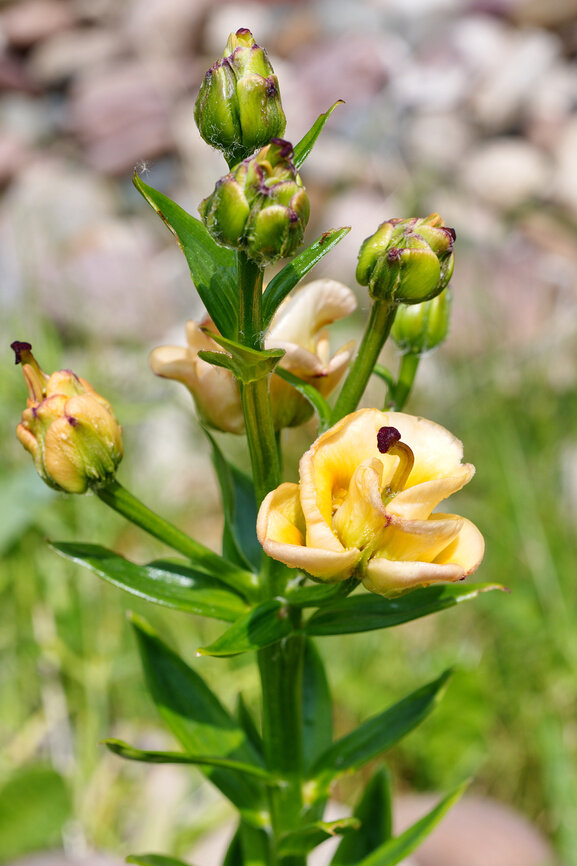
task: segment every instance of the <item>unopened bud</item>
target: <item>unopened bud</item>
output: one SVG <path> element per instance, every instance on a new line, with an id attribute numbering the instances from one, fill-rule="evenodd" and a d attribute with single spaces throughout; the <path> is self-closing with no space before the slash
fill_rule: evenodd
<path id="1" fill-rule="evenodd" d="M 283 135 L 286 125 L 286 120 L 282 107 L 277 79 L 265 51 L 256 44 L 249 30 L 241 29 L 229 36 L 223 57 L 208 70 L 202 83 L 195 107 L 195 119 L 201 135 L 205 141 L 216 148 L 222 150 L 229 164 L 235 164 L 250 155 L 273 138 Z"/>
<path id="2" fill-rule="evenodd" d="M 391 331 L 391 336 L 398 347 L 402 352 L 420 355 L 440 345 L 446 338 L 449 327 L 451 303 L 451 291 L 447 288 L 434 298 L 421 304 L 401 305 L 397 311 Z"/>
<path id="3" fill-rule="evenodd" d="M 217 182 L 214 192 L 200 203 L 199 210 L 204 224 L 216 241 L 225 246 L 244 251 L 249 258 L 261 265 L 265 265 L 292 254 L 302 242 L 310 211 L 308 196 L 292 161 L 292 145 L 281 139 L 274 139 L 253 157 L 245 160 Z"/>
<path id="4" fill-rule="evenodd" d="M 49 486 L 68 493 L 84 493 L 90 487 L 105 484 L 112 480 L 123 454 L 121 429 L 108 402 L 95 391 L 90 384 L 69 370 L 58 371 L 49 376 L 42 371 L 32 354 L 30 343 L 15 341 L 12 345 L 18 363 L 22 364 L 29 395 L 17 432 L 18 440 L 32 454 L 37 471 Z"/>
<path id="5" fill-rule="evenodd" d="M 438 214 L 432 214 L 426 218 L 392 219 L 381 224 L 376 233 L 365 240 L 360 248 L 356 276 L 360 285 L 368 285 L 370 294 L 374 299 L 399 301 L 404 304 L 420 303 L 435 297 L 447 286 L 453 272 L 454 260 L 453 246 L 456 234 L 452 228 L 446 227 Z"/>

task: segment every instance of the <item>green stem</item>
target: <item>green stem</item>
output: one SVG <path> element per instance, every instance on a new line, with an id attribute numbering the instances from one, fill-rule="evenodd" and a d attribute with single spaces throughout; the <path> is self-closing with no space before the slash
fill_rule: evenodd
<path id="1" fill-rule="evenodd" d="M 136 525 L 191 560 L 198 571 L 217 577 L 221 580 L 253 596 L 256 588 L 256 576 L 241 569 L 233 563 L 229 562 L 185 533 L 150 509 L 115 480 L 106 486 L 95 488 L 95 492 L 103 502 Z"/>
<path id="2" fill-rule="evenodd" d="M 398 380 L 394 388 L 391 392 L 391 399 L 390 408 L 397 412 L 402 410 L 411 392 L 420 361 L 420 355 L 410 352 L 406 352 L 402 357 Z"/>
<path id="3" fill-rule="evenodd" d="M 396 314 L 397 304 L 391 301 L 383 301 L 375 300 L 372 305 L 369 320 L 355 359 L 351 367 L 333 410 L 331 419 L 332 425 L 349 413 L 355 411 L 362 396 L 382 348 L 388 336 Z"/>
<path id="4" fill-rule="evenodd" d="M 303 806 L 302 791 L 302 682 L 305 639 L 302 635 L 293 634 L 284 641 L 259 651 L 258 660 L 262 689 L 263 713 L 263 739 L 268 768 L 282 776 L 286 781 L 285 786 L 270 788 L 269 797 L 273 830 L 275 838 L 288 831 L 297 829 L 301 822 L 301 814 Z M 304 866 L 307 857 L 291 855 L 278 861 L 283 866 Z"/>
<path id="5" fill-rule="evenodd" d="M 260 504 L 268 492 L 280 484 L 280 465 L 269 394 L 268 378 L 263 378 L 246 384 L 239 383 L 245 426 L 251 461 L 257 502 Z M 262 328 L 262 270 L 243 253 L 239 251 L 237 255 L 239 278 L 239 342 L 248 347 L 258 350 L 264 349 L 264 336 Z"/>

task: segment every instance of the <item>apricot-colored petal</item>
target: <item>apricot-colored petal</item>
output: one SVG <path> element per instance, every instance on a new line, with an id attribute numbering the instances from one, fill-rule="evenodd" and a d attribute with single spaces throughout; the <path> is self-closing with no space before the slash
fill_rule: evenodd
<path id="1" fill-rule="evenodd" d="M 374 556 L 395 560 L 432 562 L 437 561 L 436 557 L 458 536 L 465 520 L 454 515 L 446 516 L 442 519 L 437 515 L 433 515 L 427 520 L 404 520 L 397 518 L 393 518 L 393 522 L 387 527 L 382 536 L 382 545 Z"/>
<path id="2" fill-rule="evenodd" d="M 457 467 L 454 475 L 421 483 L 404 490 L 395 495 L 387 504 L 387 511 L 404 519 L 410 520 L 417 519 L 426 519 L 438 504 L 465 486 L 475 473 L 475 468 L 470 464 L 462 464 Z"/>
<path id="3" fill-rule="evenodd" d="M 459 518 L 462 522 L 462 527 L 454 540 L 436 556 L 435 562 L 443 565 L 447 563 L 460 565 L 464 570 L 465 575 L 473 574 L 480 565 L 484 555 L 485 545 L 483 536 L 475 524 L 465 518 Z M 455 518 L 455 515 L 434 514 L 430 518 L 441 521 L 447 518 Z"/>
<path id="4" fill-rule="evenodd" d="M 338 537 L 346 548 L 355 547 L 363 550 L 374 538 L 382 533 L 386 526 L 387 517 L 381 496 L 382 462 L 375 457 L 358 466 L 351 481 L 347 495 L 333 516 L 333 527 Z"/>
<path id="5" fill-rule="evenodd" d="M 315 335 L 329 324 L 353 312 L 356 307 L 356 300 L 352 291 L 342 283 L 329 279 L 320 279 L 307 284 L 290 296 L 289 300 L 282 305 L 275 315 L 269 329 L 267 340 L 271 347 L 276 347 L 280 341 L 296 344 L 314 352 Z"/>
<path id="6" fill-rule="evenodd" d="M 460 565 L 430 563 L 410 561 L 394 561 L 379 557 L 375 557 L 368 562 L 362 582 L 364 586 L 372 592 L 386 596 L 394 596 L 408 589 L 424 586 L 439 582 L 454 582 L 462 579 L 466 574 Z"/>
<path id="7" fill-rule="evenodd" d="M 284 483 L 267 495 L 260 508 L 257 523 L 257 535 L 266 553 L 273 558 L 281 561 L 290 567 L 302 569 L 315 576 L 330 580 L 342 580 L 349 576 L 361 553 L 357 550 L 345 551 L 341 546 L 341 552 L 304 546 L 304 520 L 300 505 L 298 484 Z"/>

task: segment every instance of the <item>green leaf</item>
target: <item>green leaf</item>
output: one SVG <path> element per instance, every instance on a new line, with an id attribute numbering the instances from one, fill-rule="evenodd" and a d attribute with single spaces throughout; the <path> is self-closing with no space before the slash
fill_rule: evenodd
<path id="1" fill-rule="evenodd" d="M 203 329 L 211 339 L 224 348 L 227 354 L 218 352 L 203 350 L 198 353 L 200 358 L 214 365 L 229 369 L 238 380 L 244 384 L 248 384 L 266 377 L 272 372 L 285 353 L 284 349 L 256 350 L 221 336 L 208 329 Z"/>
<path id="2" fill-rule="evenodd" d="M 280 838 L 278 848 L 280 856 L 300 855 L 305 854 L 323 842 L 332 837 L 344 834 L 356 829 L 360 826 L 359 821 L 353 817 L 327 822 L 318 821 L 286 834 Z"/>
<path id="3" fill-rule="evenodd" d="M 220 656 L 229 656 L 263 648 L 278 642 L 293 631 L 293 626 L 290 616 L 290 609 L 282 599 L 273 599 L 262 603 L 242 616 L 209 646 L 199 649 L 198 652 L 203 655 Z"/>
<path id="4" fill-rule="evenodd" d="M 190 764 L 204 766 L 225 768 L 235 772 L 253 777 L 268 784 L 275 784 L 278 780 L 262 767 L 216 756 L 196 755 L 180 752 L 143 750 L 133 747 L 118 739 L 109 738 L 102 741 L 111 752 L 125 759 L 147 763 L 160 764 Z"/>
<path id="5" fill-rule="evenodd" d="M 317 414 L 320 422 L 321 433 L 327 430 L 330 425 L 331 409 L 327 401 L 315 387 L 311 384 L 306 382 L 282 367 L 278 366 L 275 370 L 274 373 L 291 385 L 310 403 Z"/>
<path id="6" fill-rule="evenodd" d="M 312 640 L 307 639 L 304 652 L 302 691 L 302 734 L 303 762 L 305 770 L 311 767 L 317 758 L 329 748 L 332 742 L 332 705 L 329 687 L 322 659 Z"/>
<path id="7" fill-rule="evenodd" d="M 360 828 L 357 832 L 349 834 L 343 838 L 331 862 L 331 866 L 357 866 L 363 858 L 377 849 L 390 839 L 392 832 L 391 797 L 390 781 L 388 773 L 385 768 L 381 767 L 376 771 L 367 785 L 353 815 L 359 820 Z"/>
<path id="8" fill-rule="evenodd" d="M 77 543 L 52 543 L 52 547 L 63 556 L 82 565 L 110 583 L 137 597 L 186 612 L 233 622 L 249 608 L 241 597 L 214 578 L 199 573 L 184 565 L 162 560 L 154 561 L 145 565 L 138 565 L 99 545 Z"/>
<path id="9" fill-rule="evenodd" d="M 237 718 L 254 750 L 263 757 L 264 753 L 262 738 L 257 728 L 255 721 L 246 704 L 242 695 L 239 693 L 237 701 Z"/>
<path id="10" fill-rule="evenodd" d="M 144 855 L 131 855 L 126 858 L 126 863 L 135 864 L 139 864 L 139 866 L 189 866 L 185 862 L 175 858 L 162 855 L 152 854 L 148 854 Z"/>
<path id="11" fill-rule="evenodd" d="M 133 184 L 162 219 L 177 239 L 186 257 L 193 281 L 208 312 L 220 333 L 231 338 L 236 335 L 238 326 L 238 277 L 235 253 L 215 242 L 200 220 L 195 218 L 162 193 L 145 184 L 136 173 L 133 177 Z"/>
<path id="12" fill-rule="evenodd" d="M 215 468 L 220 487 L 224 514 L 223 555 L 229 560 L 237 563 L 244 568 L 253 568 L 258 570 L 262 554 L 262 548 L 259 543 L 256 534 L 257 505 L 252 480 L 232 464 L 227 461 L 213 436 L 204 428 L 205 433 L 211 444 L 213 464 Z"/>
<path id="13" fill-rule="evenodd" d="M 378 849 L 360 862 L 356 861 L 354 866 L 394 866 L 407 857 L 416 850 L 423 840 L 434 828 L 446 813 L 462 795 L 469 783 L 467 782 L 459 786 L 454 792 L 447 796 L 425 816 L 410 827 L 400 835 L 386 842 Z"/>
<path id="14" fill-rule="evenodd" d="M 288 589 L 285 595 L 291 606 L 303 608 L 318 607 L 326 605 L 336 600 L 346 596 L 359 586 L 359 581 L 355 578 L 351 578 L 335 583 L 318 583 L 311 585 L 297 585 Z"/>
<path id="15" fill-rule="evenodd" d="M 316 141 L 332 113 L 338 105 L 344 104 L 344 100 L 339 99 L 324 113 L 319 116 L 311 128 L 296 145 L 294 149 L 293 161 L 296 169 L 301 166 L 310 153 Z"/>
<path id="16" fill-rule="evenodd" d="M 20 770 L 6 782 L 0 791 L 0 861 L 5 861 L 36 850 L 49 848 L 59 844 L 63 825 L 69 819 L 71 811 L 71 803 L 65 783 L 60 775 L 50 768 L 35 766 Z"/>
<path id="17" fill-rule="evenodd" d="M 412 591 L 403 596 L 389 599 L 378 596 L 372 593 L 365 593 L 348 597 L 323 608 L 313 614 L 304 627 L 305 634 L 317 636 L 356 633 L 390 627 L 422 617 L 454 606 L 464 601 L 475 598 L 482 593 L 493 590 L 504 590 L 503 586 L 496 584 L 438 584 Z"/>
<path id="18" fill-rule="evenodd" d="M 261 764 L 261 759 L 248 740 L 243 730 L 234 720 L 199 675 L 176 654 L 163 643 L 146 622 L 139 617 L 132 615 L 132 623 L 135 629 L 149 691 L 162 717 L 173 734 L 188 753 L 199 755 L 212 755 L 256 765 Z M 202 770 L 211 780 L 238 808 L 246 813 L 260 810 L 263 806 L 263 789 L 258 783 L 226 768 L 208 767 Z"/>
<path id="19" fill-rule="evenodd" d="M 440 699 L 451 671 L 446 671 L 436 680 L 417 690 L 390 708 L 364 722 L 355 730 L 340 739 L 322 754 L 313 767 L 310 775 L 317 783 L 321 791 L 326 789 L 334 779 L 346 772 L 357 770 L 370 760 L 377 757 L 401 739 L 427 717 Z"/>
<path id="20" fill-rule="evenodd" d="M 275 312 L 281 303 L 304 276 L 349 233 L 351 227 L 343 227 L 325 232 L 308 247 L 296 256 L 277 274 L 270 280 L 263 295 L 263 328 L 268 328 Z"/>
<path id="21" fill-rule="evenodd" d="M 241 828 L 239 827 L 233 837 L 228 848 L 223 862 L 223 866 L 244 866 L 244 861 L 241 836 Z"/>

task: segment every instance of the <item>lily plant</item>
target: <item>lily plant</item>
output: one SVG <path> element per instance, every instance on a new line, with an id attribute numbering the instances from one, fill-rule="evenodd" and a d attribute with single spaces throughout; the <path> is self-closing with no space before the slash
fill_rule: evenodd
<path id="1" fill-rule="evenodd" d="M 329 325 L 356 309 L 355 292 L 335 279 L 301 282 L 349 231 L 348 227 L 330 229 L 302 248 L 310 207 L 300 170 L 338 102 L 321 115 L 295 147 L 283 138 L 286 123 L 277 80 L 266 54 L 247 29 L 231 34 L 223 56 L 206 72 L 194 113 L 202 137 L 223 153 L 229 168 L 200 206 L 200 220 L 135 175 L 135 186 L 177 239 L 207 314 L 204 322 L 186 324 L 187 345 L 155 348 L 150 359 L 155 374 L 182 382 L 192 394 L 222 494 L 224 525 L 221 552 L 215 552 L 153 511 L 122 485 L 115 474 L 122 455 L 122 431 L 110 404 L 72 371 L 44 374 L 26 341 L 12 344 L 30 393 L 17 433 L 45 482 L 65 493 L 92 491 L 105 503 L 182 557 L 141 565 L 91 543 L 52 543 L 53 549 L 125 591 L 157 604 L 223 622 L 222 634 L 209 645 L 194 650 L 215 660 L 211 686 L 140 617 L 132 617 L 148 690 L 176 744 L 173 751 L 144 751 L 120 740 L 107 739 L 107 747 L 122 758 L 144 762 L 189 764 L 197 768 L 238 810 L 238 825 L 222 866 L 304 866 L 311 851 L 330 836 L 341 837 L 331 862 L 336 866 L 392 866 L 408 856 L 463 792 L 464 785 L 447 794 L 426 816 L 398 836 L 392 831 L 390 778 L 380 763 L 347 818 L 330 822 L 323 817 L 335 781 L 377 759 L 428 716 L 442 696 L 449 676 L 447 671 L 335 740 L 332 731 L 332 701 L 320 644 L 323 637 L 388 628 L 447 609 L 496 586 L 461 583 L 482 563 L 484 544 L 480 531 L 465 518 L 435 509 L 472 479 L 474 467 L 463 461 L 463 445 L 441 425 L 403 412 L 422 355 L 442 343 L 448 328 L 455 234 L 438 216 L 385 219 L 360 249 L 356 277 L 371 306 L 359 347 L 350 342 L 331 355 Z M 235 710 L 224 706 L 216 693 L 219 658 L 243 653 L 253 656 L 261 683 L 261 706 L 251 711 L 241 696 Z M 300 461 L 298 484 L 282 481 L 283 429 L 308 422 L 314 440 Z M 215 429 L 245 439 L 248 456 L 243 469 L 232 463 L 211 432 Z M 387 392 L 381 408 L 358 408 L 372 375 L 383 380 Z M 402 354 L 397 376 L 379 364 L 380 351 L 391 333 Z M 131 854 L 126 861 L 144 866 L 186 866 L 172 854 Z M 264 287 L 268 265 L 286 260 Z"/>

